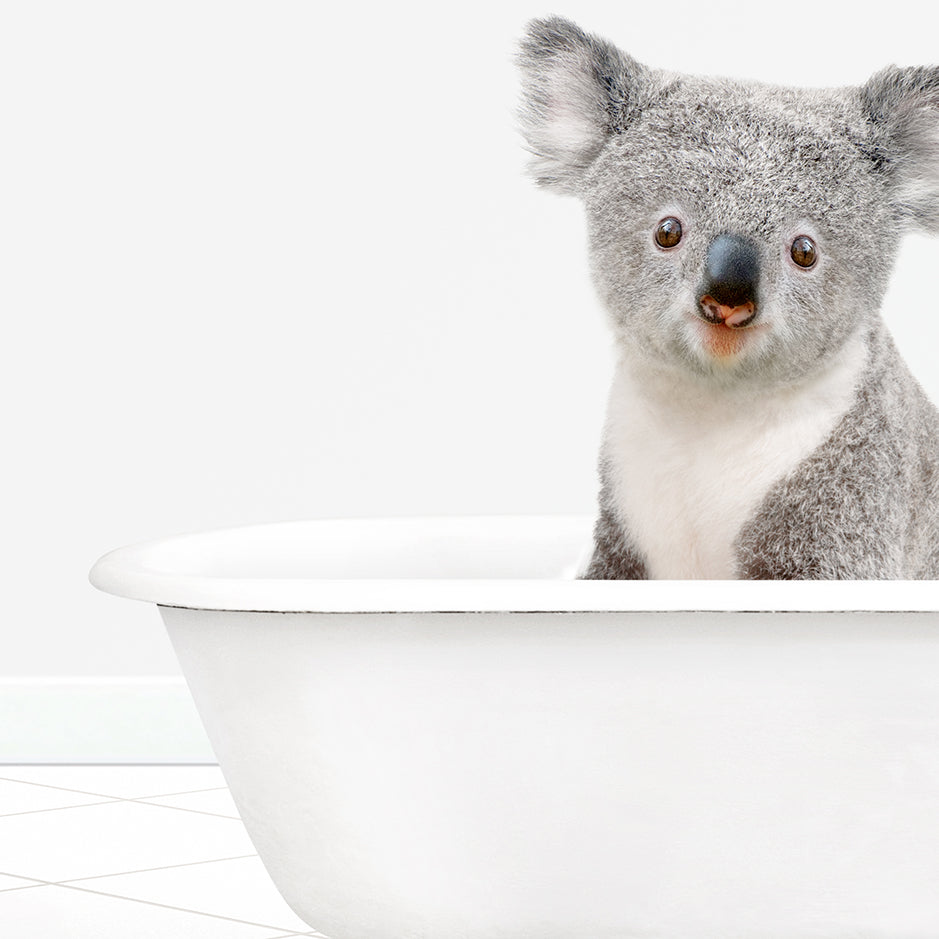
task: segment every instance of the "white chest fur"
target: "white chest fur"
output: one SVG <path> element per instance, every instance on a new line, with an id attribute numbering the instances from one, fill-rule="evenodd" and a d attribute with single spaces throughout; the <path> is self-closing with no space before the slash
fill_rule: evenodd
<path id="1" fill-rule="evenodd" d="M 605 445 L 615 509 L 644 557 L 650 577 L 659 579 L 734 578 L 735 570 L 733 546 L 739 531 L 774 483 L 784 476 L 826 439 L 852 403 L 866 356 L 866 347 L 859 341 L 848 346 L 825 373 L 792 387 L 761 394 L 735 389 L 716 389 L 704 394 L 701 387 L 675 387 L 674 383 L 645 376 L 640 380 L 627 362 L 618 364 L 608 405 Z"/>

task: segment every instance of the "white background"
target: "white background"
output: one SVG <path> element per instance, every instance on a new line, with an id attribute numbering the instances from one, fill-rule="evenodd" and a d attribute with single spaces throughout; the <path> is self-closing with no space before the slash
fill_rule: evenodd
<path id="1" fill-rule="evenodd" d="M 181 531 L 303 517 L 418 514 L 591 512 L 596 492 L 595 461 L 611 358 L 605 324 L 589 284 L 580 206 L 538 190 L 523 174 L 525 156 L 513 122 L 517 93 L 514 47 L 527 19 L 557 11 L 612 39 L 649 65 L 804 85 L 856 84 L 887 63 L 920 64 L 939 60 L 934 30 L 917 3 L 580 3 L 550 7 L 514 0 L 468 4 L 161 2 L 7 4 L 0 20 L 0 299 L 3 356 L 2 561 L 4 592 L 2 675 L 172 675 L 178 670 L 154 608 L 95 593 L 85 577 L 96 556 L 119 545 Z M 901 260 L 885 315 L 932 397 L 939 397 L 933 279 L 939 244 L 911 238 Z"/>

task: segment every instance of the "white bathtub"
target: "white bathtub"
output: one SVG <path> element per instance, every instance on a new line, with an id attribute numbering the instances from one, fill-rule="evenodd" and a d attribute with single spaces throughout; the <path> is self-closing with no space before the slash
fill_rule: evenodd
<path id="1" fill-rule="evenodd" d="M 935 939 L 939 936 L 939 613 L 936 583 L 598 583 L 561 579 L 589 537 L 589 519 L 505 518 L 304 522 L 181 537 L 112 552 L 97 563 L 90 578 L 101 590 L 158 603 L 206 729 L 251 837 L 283 896 L 304 920 L 333 939 Z"/>

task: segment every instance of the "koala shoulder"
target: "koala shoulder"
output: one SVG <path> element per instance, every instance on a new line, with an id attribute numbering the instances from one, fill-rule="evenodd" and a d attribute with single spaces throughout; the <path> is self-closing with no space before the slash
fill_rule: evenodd
<path id="1" fill-rule="evenodd" d="M 759 579 L 914 579 L 939 577 L 939 414 L 903 362 L 885 328 L 875 328 L 870 341 L 871 357 L 853 405 L 826 441 L 769 492 L 736 541 L 740 577 Z"/>

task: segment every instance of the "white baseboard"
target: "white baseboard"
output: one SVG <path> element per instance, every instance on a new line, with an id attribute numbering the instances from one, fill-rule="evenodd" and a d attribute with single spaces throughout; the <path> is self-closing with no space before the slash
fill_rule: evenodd
<path id="1" fill-rule="evenodd" d="M 206 764 L 216 761 L 183 678 L 154 676 L 114 678 L 104 677 L 72 678 L 52 677 L 0 678 L 0 764 L 65 763 L 71 764 L 132 763 Z"/>

